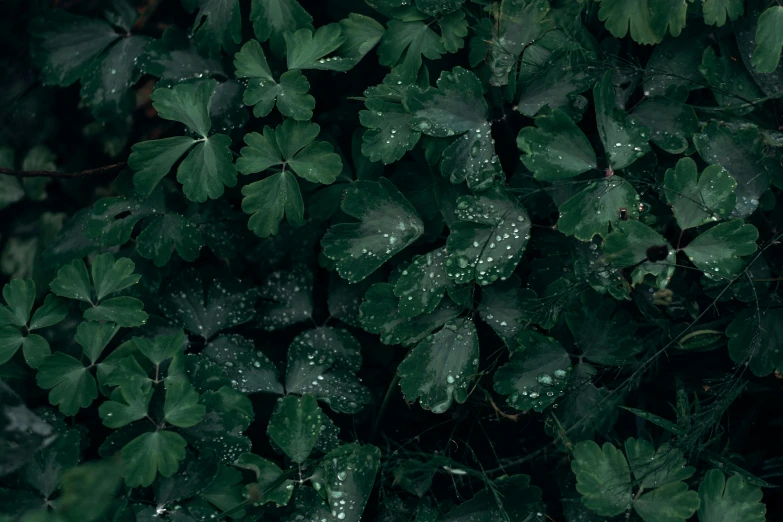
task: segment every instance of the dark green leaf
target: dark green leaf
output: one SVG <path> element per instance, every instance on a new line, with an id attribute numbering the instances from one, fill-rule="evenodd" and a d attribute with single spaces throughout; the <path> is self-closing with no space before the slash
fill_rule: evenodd
<path id="1" fill-rule="evenodd" d="M 269 421 L 267 432 L 271 440 L 287 454 L 294 462 L 301 464 L 308 458 L 319 437 L 322 424 L 322 413 L 315 398 L 305 393 L 301 398 L 292 395 L 279 399 Z"/>

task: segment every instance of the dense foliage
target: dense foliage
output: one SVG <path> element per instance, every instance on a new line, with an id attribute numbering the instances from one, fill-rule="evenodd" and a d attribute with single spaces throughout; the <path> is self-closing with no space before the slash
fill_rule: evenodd
<path id="1" fill-rule="evenodd" d="M 781 519 L 783 363 L 783 204 L 783 125 L 778 98 L 783 92 L 783 6 L 768 0 L 7 0 L 2 3 L 0 129 L 0 520 L 34 522 L 152 521 L 457 522 L 533 521 L 756 522 Z"/>

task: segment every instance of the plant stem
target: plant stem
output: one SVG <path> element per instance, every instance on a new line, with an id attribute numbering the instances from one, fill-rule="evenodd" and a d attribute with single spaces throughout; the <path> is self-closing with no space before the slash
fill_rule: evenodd
<path id="1" fill-rule="evenodd" d="M 73 179 L 111 173 L 122 169 L 128 164 L 124 161 L 119 163 L 93 169 L 75 172 L 45 171 L 23 171 L 5 168 L 0 167 L 0 174 L 4 174 L 21 178 L 46 177 Z"/>
<path id="2" fill-rule="evenodd" d="M 370 437 L 369 442 L 373 441 L 378 430 L 382 418 L 390 400 L 393 392 L 400 379 L 399 375 L 396 371 L 394 377 L 388 387 L 385 395 L 375 419 Z"/>

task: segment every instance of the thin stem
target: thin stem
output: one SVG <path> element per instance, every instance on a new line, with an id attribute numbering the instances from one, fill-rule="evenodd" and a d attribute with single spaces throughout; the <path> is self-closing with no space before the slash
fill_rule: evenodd
<path id="1" fill-rule="evenodd" d="M 382 418 L 390 400 L 393 392 L 400 379 L 399 375 L 396 371 L 394 377 L 388 387 L 373 425 L 369 441 L 372 442 L 376 435 Z"/>
<path id="2" fill-rule="evenodd" d="M 124 161 L 119 163 L 93 169 L 75 172 L 45 171 L 23 171 L 0 167 L 0 174 L 4 174 L 21 178 L 46 177 L 74 179 L 116 172 L 124 168 L 128 163 Z"/>

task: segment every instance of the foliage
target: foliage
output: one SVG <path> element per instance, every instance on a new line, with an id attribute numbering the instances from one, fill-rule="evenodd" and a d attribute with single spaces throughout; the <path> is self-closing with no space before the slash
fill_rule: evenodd
<path id="1" fill-rule="evenodd" d="M 780 199 L 783 188 L 783 6 L 768 0 L 78 0 L 49 2 L 10 0 L 2 5 L 3 82 L 0 129 L 0 522 L 198 522 L 208 520 L 304 522 L 592 522 L 757 522 L 781 519 L 780 385 L 783 369 L 783 216 Z"/>

